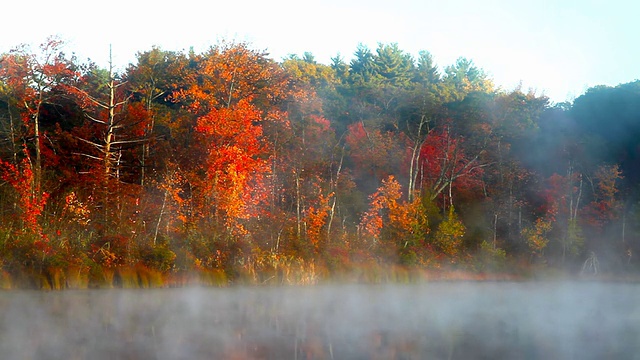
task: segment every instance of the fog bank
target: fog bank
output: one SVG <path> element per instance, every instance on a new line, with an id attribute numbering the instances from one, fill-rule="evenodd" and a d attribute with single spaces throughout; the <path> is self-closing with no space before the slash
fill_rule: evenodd
<path id="1" fill-rule="evenodd" d="M 445 282 L 420 285 L 392 286 L 353 285 L 307 287 L 199 288 L 143 290 L 100 290 L 53 292 L 14 291 L 0 292 L 0 357 L 8 359 L 309 359 L 479 359 L 575 359 L 632 358 L 640 356 L 640 307 L 640 286 L 631 284 L 567 283 L 484 283 Z"/>

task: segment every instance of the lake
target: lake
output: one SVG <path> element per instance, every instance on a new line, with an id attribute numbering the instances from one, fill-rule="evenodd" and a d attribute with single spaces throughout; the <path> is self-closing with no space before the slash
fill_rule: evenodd
<path id="1" fill-rule="evenodd" d="M 635 284 L 586 282 L 436 282 L 417 285 L 334 285 L 306 287 L 183 288 L 146 290 L 86 290 L 54 292 L 24 291 L 20 290 L 0 292 L 0 358 L 7 359 L 640 359 L 640 286 Z"/>

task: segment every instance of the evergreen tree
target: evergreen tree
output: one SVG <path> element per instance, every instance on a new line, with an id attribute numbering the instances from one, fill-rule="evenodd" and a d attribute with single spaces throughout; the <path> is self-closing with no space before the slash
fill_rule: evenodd
<path id="1" fill-rule="evenodd" d="M 379 44 L 376 55 L 373 59 L 373 67 L 376 76 L 380 78 L 383 84 L 387 84 L 395 86 L 403 87 L 408 85 L 412 77 L 412 73 L 414 69 L 413 61 L 410 55 L 402 52 L 396 43 L 391 44 Z"/>

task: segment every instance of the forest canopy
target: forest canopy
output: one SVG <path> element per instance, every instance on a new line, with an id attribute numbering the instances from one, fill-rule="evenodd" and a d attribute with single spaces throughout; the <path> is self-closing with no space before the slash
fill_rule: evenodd
<path id="1" fill-rule="evenodd" d="M 244 43 L 222 42 L 201 53 L 168 51 L 155 47 L 137 54 L 136 61 L 120 72 L 67 56 L 64 41 L 51 37 L 36 50 L 22 45 L 0 56 L 0 286 L 11 287 L 22 281 L 36 287 L 68 287 L 175 284 L 194 274 L 213 283 L 311 283 L 347 274 L 365 282 L 369 274 L 362 269 L 462 270 L 471 273 L 524 273 L 531 269 L 552 268 L 574 273 L 635 272 L 640 264 L 634 254 L 640 250 L 640 81 L 592 88 L 572 103 L 553 104 L 545 96 L 521 89 L 503 90 L 469 59 L 459 58 L 453 65 L 437 66 L 428 50 L 412 56 L 391 42 L 373 49 L 358 45 L 349 63 L 338 54 L 329 64 L 318 63 L 311 52 L 276 60 Z"/>

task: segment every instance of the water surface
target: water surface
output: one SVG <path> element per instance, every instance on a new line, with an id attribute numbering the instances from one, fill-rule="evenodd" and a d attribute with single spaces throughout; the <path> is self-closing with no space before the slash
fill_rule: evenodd
<path id="1" fill-rule="evenodd" d="M 143 290 L 96 290 L 55 292 L 17 291 L 0 292 L 0 358 L 15 359 L 375 359 L 640 359 L 640 285 L 611 283 L 525 282 L 443 282 L 418 285 L 353 285 L 302 287 L 194 288 Z"/>

